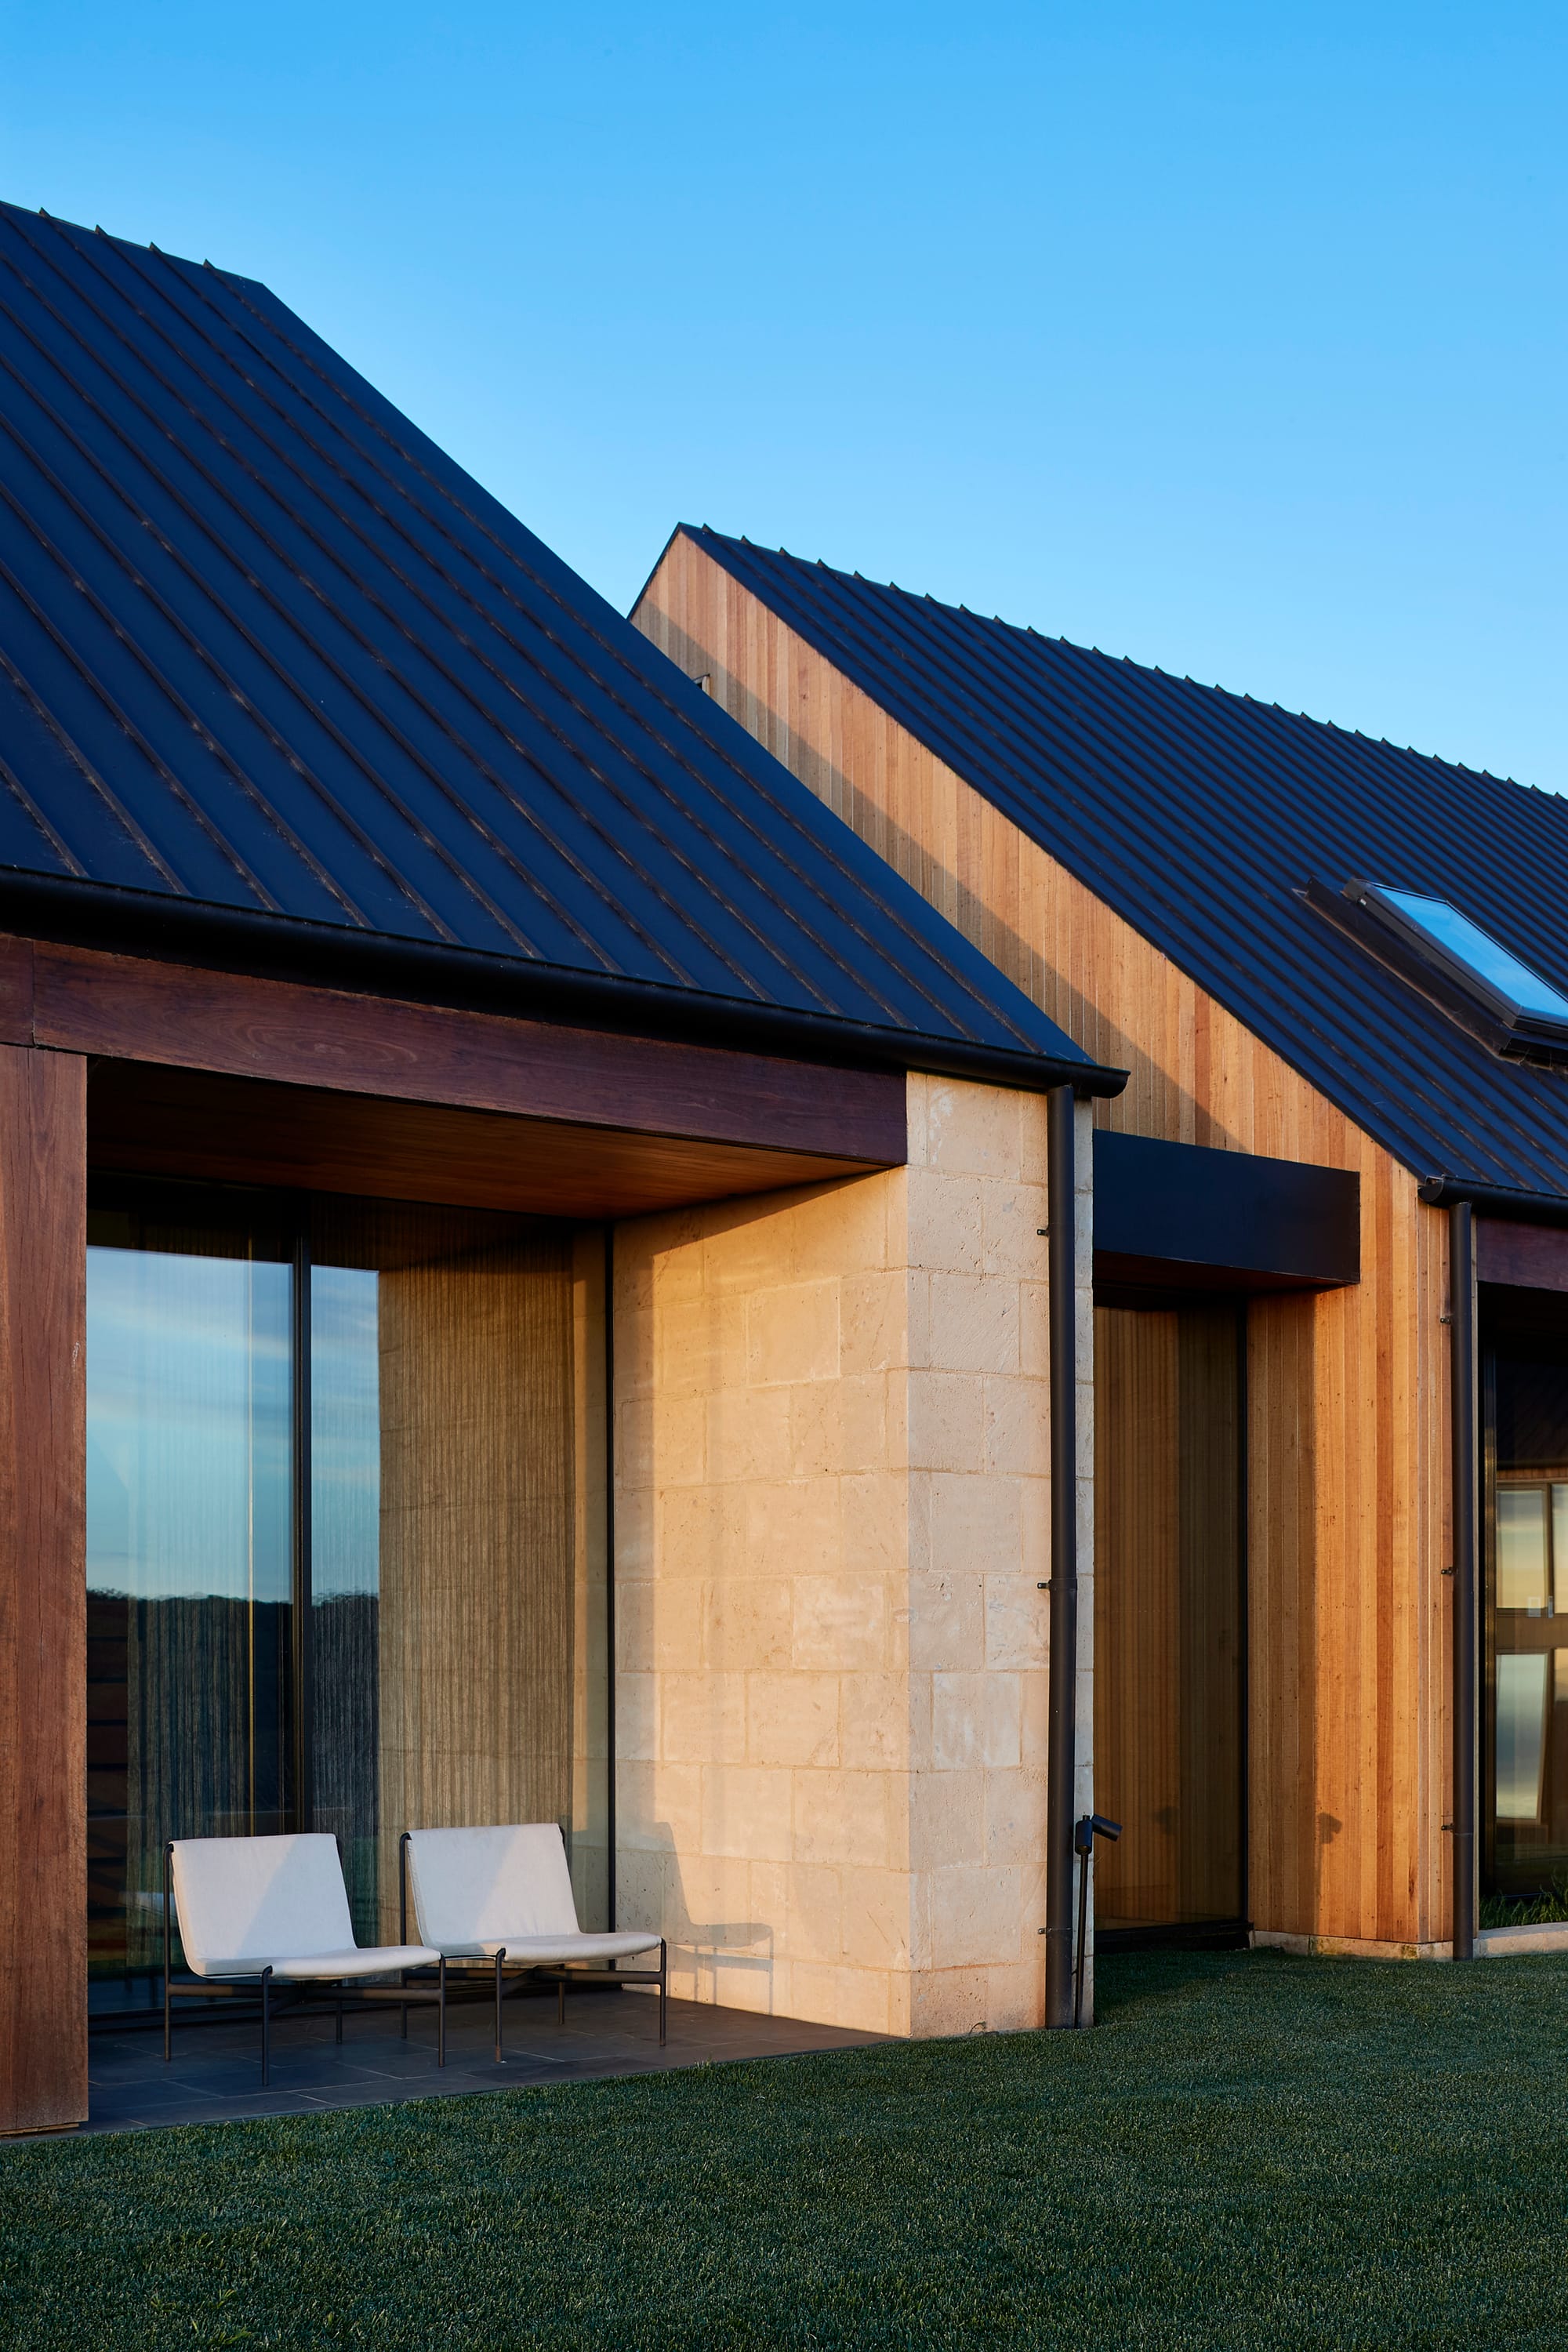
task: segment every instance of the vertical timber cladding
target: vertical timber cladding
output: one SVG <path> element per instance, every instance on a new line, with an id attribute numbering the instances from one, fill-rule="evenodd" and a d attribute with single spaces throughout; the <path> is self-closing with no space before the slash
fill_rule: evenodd
<path id="1" fill-rule="evenodd" d="M 1249 1314 L 1249 1895 L 1259 1931 L 1409 1947 L 1447 1939 L 1449 1918 L 1447 1594 L 1448 1490 L 1444 1214 L 1419 1203 L 1413 1177 L 1187 976 L 686 538 L 677 536 L 642 600 L 637 624 L 689 674 L 707 672 L 723 704 L 1096 1059 L 1131 1069 L 1124 1095 L 1094 1107 L 1097 1122 L 1133 1133 L 1352 1169 L 1362 1176 L 1362 1280 L 1354 1288 L 1255 1300 Z"/>
<path id="2" fill-rule="evenodd" d="M 85 1252 L 86 1066 L 84 1058 L 0 1045 L 0 2133 L 72 2126 L 87 2116 L 85 1757 Z"/>

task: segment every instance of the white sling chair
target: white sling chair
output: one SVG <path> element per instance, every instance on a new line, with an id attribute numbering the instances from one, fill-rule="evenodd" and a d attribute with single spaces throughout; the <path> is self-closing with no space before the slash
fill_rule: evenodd
<path id="1" fill-rule="evenodd" d="M 496 2061 L 502 2056 L 502 2000 L 531 1973 L 557 1982 L 559 2023 L 563 2021 L 566 1983 L 585 1980 L 658 1984 L 659 2043 L 666 2042 L 667 1951 L 663 1937 L 649 1931 L 581 1932 L 562 1833 L 556 1822 L 531 1824 L 405 1832 L 400 1843 L 404 1864 L 401 1933 L 407 1934 L 407 1895 L 413 1894 L 418 1933 L 449 1963 L 489 1966 L 494 1975 Z M 658 1969 L 628 1970 L 614 1964 L 658 1948 Z M 503 1988 L 503 1971 L 513 1974 L 514 1983 Z"/>
<path id="2" fill-rule="evenodd" d="M 437 1986 L 356 1987 L 360 1998 L 400 2002 L 434 2001 L 437 2007 L 437 2063 L 445 2065 L 445 1966 L 437 1950 L 423 1946 L 359 1947 L 355 1941 L 337 1840 L 329 1833 L 181 1840 L 167 1843 L 164 1860 L 164 2059 L 171 2058 L 172 1999 L 178 1997 L 237 1998 L 259 1986 L 262 2083 L 269 2080 L 270 2011 L 274 1986 L 328 1983 L 337 1986 L 337 2040 L 342 2039 L 342 1985 L 349 1980 L 433 1967 Z M 174 1984 L 172 1970 L 172 1930 L 176 1916 L 184 1955 L 195 1980 Z"/>

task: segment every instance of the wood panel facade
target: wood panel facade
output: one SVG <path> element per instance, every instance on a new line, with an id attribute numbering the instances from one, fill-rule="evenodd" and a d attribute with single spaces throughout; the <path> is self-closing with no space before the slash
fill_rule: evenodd
<path id="1" fill-rule="evenodd" d="M 678 535 L 646 592 L 635 618 L 689 675 L 708 674 L 714 696 L 1096 1058 L 1131 1070 L 1124 1095 L 1096 1106 L 1097 1124 L 1129 1132 L 1356 1171 L 1361 1177 L 1361 1282 L 1341 1290 L 1257 1300 L 1249 1309 L 1249 1905 L 1260 1933 L 1408 1951 L 1439 1947 L 1449 1935 L 1447 1532 L 1449 1507 L 1446 1335 L 1447 1221 L 1418 1201 L 1414 1177 L 1186 974 L 837 671 L 691 541 Z"/>
<path id="2" fill-rule="evenodd" d="M 1244 1915 L 1241 1837 L 1244 1607 L 1242 1591 L 1241 1307 L 1226 1301 L 1152 1310 L 1096 1309 L 1095 1809 L 1121 1822 L 1121 1839 L 1100 1849 L 1096 1863 L 1096 1920 L 1110 1927 L 1237 1920 Z"/>
<path id="3" fill-rule="evenodd" d="M 82 1057 L 0 1046 L 0 2132 L 68 2127 L 87 2116 L 86 1838 L 85 1349 L 86 1069 Z"/>

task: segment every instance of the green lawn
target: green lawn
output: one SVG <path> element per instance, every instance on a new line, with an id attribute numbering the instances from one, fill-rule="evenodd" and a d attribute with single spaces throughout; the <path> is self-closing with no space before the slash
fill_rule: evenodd
<path id="1" fill-rule="evenodd" d="M 1264 1955 L 1148 1957 L 1102 1964 L 1102 2027 L 1083 2035 L 981 2037 L 298 2119 L 20 2146 L 0 2153 L 0 2336 L 29 2348 L 362 2343 L 391 2347 L 905 2346 L 1222 2347 L 1568 2346 L 1568 1959 L 1448 1967 L 1296 1960 Z"/>

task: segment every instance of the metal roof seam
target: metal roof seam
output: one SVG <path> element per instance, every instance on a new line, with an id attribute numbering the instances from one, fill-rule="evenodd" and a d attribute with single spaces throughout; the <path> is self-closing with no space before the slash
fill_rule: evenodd
<path id="1" fill-rule="evenodd" d="M 1054 785 L 1054 818 L 1047 832 L 1039 829 L 1043 807 L 1037 760 L 1045 747 L 1039 736 L 1019 736 L 1020 707 L 1034 713 L 1030 724 L 1054 736 L 1057 759 L 1064 757 L 1060 719 L 1036 700 L 1044 681 L 1038 672 L 1020 680 L 1016 658 L 1009 653 L 1002 667 L 997 643 L 978 650 L 973 641 L 991 634 L 1024 650 L 1033 635 L 921 598 L 923 614 L 910 611 L 917 600 L 784 556 L 775 561 L 744 544 L 744 554 L 735 555 L 735 543 L 706 530 L 700 539 L 721 562 L 875 699 L 890 709 L 949 764 L 996 802 L 1107 904 L 1118 909 L 1241 1021 L 1259 1033 L 1289 1062 L 1310 1065 L 1314 1082 L 1354 1123 L 1369 1128 L 1415 1168 L 1430 1150 L 1433 1120 L 1444 1124 L 1468 1160 L 1498 1167 L 1495 1111 L 1470 1116 L 1472 1089 L 1501 1087 L 1527 1121 L 1528 1133 L 1512 1118 L 1511 1149 L 1533 1169 L 1549 1171 L 1554 1163 L 1561 1183 L 1568 1139 L 1568 1097 L 1555 1098 L 1549 1076 L 1513 1063 L 1503 1069 L 1479 1043 L 1453 1029 L 1444 1014 L 1416 998 L 1394 1005 L 1371 980 L 1353 972 L 1353 950 L 1325 951 L 1321 941 L 1290 944 L 1291 913 L 1280 906 L 1287 929 L 1275 938 L 1261 932 L 1247 908 L 1246 919 L 1229 920 L 1226 892 L 1215 892 L 1212 866 L 1192 850 L 1186 827 L 1141 820 L 1152 761 L 1169 749 L 1173 697 L 1192 698 L 1193 718 L 1208 729 L 1201 745 L 1196 736 L 1184 757 L 1194 764 L 1192 782 L 1179 784 L 1162 761 L 1158 771 L 1177 795 L 1201 788 L 1246 834 L 1245 859 L 1257 860 L 1282 847 L 1292 869 L 1278 878 L 1281 894 L 1306 877 L 1292 868 L 1320 851 L 1346 823 L 1346 811 L 1323 807 L 1313 784 L 1326 758 L 1342 779 L 1343 794 L 1364 789 L 1368 763 L 1387 778 L 1386 794 L 1354 814 L 1360 832 L 1378 836 L 1385 856 L 1409 859 L 1410 824 L 1396 823 L 1387 793 L 1407 799 L 1412 787 L 1439 791 L 1462 820 L 1477 821 L 1476 792 L 1494 798 L 1494 814 L 1486 822 L 1520 824 L 1526 798 L 1519 786 L 1416 754 L 1258 705 L 1124 662 L 1113 666 L 1118 678 L 1125 677 L 1135 700 L 1079 717 L 1067 772 Z M 1115 808 L 1118 856 L 1110 858 L 1109 834 L 1099 844 L 1100 854 L 1086 862 L 1086 826 L 1092 835 L 1101 823 L 1089 810 L 1098 807 L 1073 781 L 1071 760 L 1100 760 L 1112 748 L 1118 781 L 1095 787 Z M 890 649 L 862 628 L 873 612 L 921 637 L 914 712 L 909 709 L 910 662 L 905 646 L 896 648 L 898 687 L 885 667 Z M 1036 775 L 1007 785 L 994 770 L 975 761 L 994 723 L 1002 730 L 994 748 L 1012 739 L 1018 747 L 1013 757 L 1037 755 Z M 960 701 L 937 723 L 942 681 L 951 673 L 950 646 L 932 645 L 932 635 L 969 639 L 968 672 L 955 686 Z M 1379 1032 L 1387 1027 L 1392 1011 L 1394 1030 L 1408 1041 L 1395 1097 L 1378 1058 Z M 1544 874 L 1522 896 L 1531 916 L 1558 937 L 1563 935 L 1562 900 L 1550 903 Z M 1562 837 L 1563 814 L 1547 816 L 1531 795 L 1528 828 L 1556 848 Z M 1473 1074 L 1458 1098 L 1441 1069 L 1444 1055 L 1451 1067 L 1460 1062 Z M 818 610 L 798 605 L 788 593 L 788 582 L 808 576 Z M 1062 645 L 1061 653 L 1079 669 L 1109 660 Z M 1125 845 L 1141 840 L 1131 882 L 1126 869 Z M 1208 936 L 1228 942 L 1222 952 L 1211 953 L 1202 944 Z M 1516 922 L 1497 921 L 1498 936 L 1520 935 Z M 1215 726 L 1228 747 L 1216 765 Z M 1157 693 L 1166 697 L 1157 710 L 1142 705 Z M 1162 883 L 1173 871 L 1182 877 L 1174 891 Z M 1033 635 L 1041 655 L 1050 650 L 1050 641 Z M 858 645 L 867 667 L 857 669 L 853 649 Z M 1304 832 L 1300 825 L 1303 810 L 1312 820 Z M 1455 865 L 1443 887 L 1454 889 Z M 1506 810 L 1495 795 L 1512 796 Z M 1093 727 L 1093 755 L 1086 729 Z"/>
<path id="2" fill-rule="evenodd" d="M 709 943 L 718 961 L 725 964 L 732 972 L 733 976 L 754 993 L 760 993 L 752 978 L 732 963 L 719 949 L 710 935 Z M 757 944 L 771 960 L 778 960 L 779 950 L 776 941 L 758 925 L 753 923 L 750 926 L 752 934 Z M 789 965 L 786 959 L 786 968 L 791 969 L 793 975 L 802 986 L 805 987 L 821 1001 L 827 1002 L 821 997 L 821 991 L 806 973 L 796 965 L 793 966 Z M 683 858 L 678 845 L 673 842 L 668 835 L 658 836 L 663 839 L 671 855 L 680 859 L 687 866 L 689 871 L 695 871 L 691 868 L 689 860 Z M 831 963 L 836 963 L 839 961 L 833 953 L 825 936 L 818 936 L 817 943 L 826 960 Z M 594 772 L 600 781 L 605 783 L 607 789 L 616 790 L 612 780 L 605 770 L 595 764 Z M 618 845 L 606 831 L 603 835 L 604 845 L 614 855 L 619 857 L 622 854 Z M 709 826 L 707 829 L 709 837 L 728 859 L 731 855 Z M 891 1017 L 897 1018 L 896 1008 L 888 1001 L 884 999 L 882 1004 L 882 1010 Z M 689 821 L 695 821 L 694 814 L 689 803 L 680 803 L 682 812 Z M 389 514 L 383 512 L 383 519 L 387 521 L 389 527 L 401 531 L 401 526 L 397 525 L 395 519 Z M 514 679 L 509 682 L 510 691 L 521 700 L 521 691 Z M 645 871 L 641 877 L 645 887 L 653 887 L 653 877 Z M 689 906 L 682 905 L 682 911 L 689 924 L 693 920 Z M 543 714 L 535 710 L 535 714 L 542 725 L 549 726 L 551 723 Z M 279 449 L 277 453 L 283 463 L 292 465 L 285 451 Z M 731 903 L 731 912 L 740 918 L 740 909 Z M 800 878 L 810 887 L 809 878 L 802 872 Z M 642 814 L 642 821 L 646 828 L 647 823 L 647 814 L 645 811 Z M 353 529 L 352 523 L 344 517 L 345 527 Z M 353 485 L 363 496 L 363 488 L 356 484 Z M 658 784 L 658 776 L 650 776 L 650 780 Z M 626 911 L 623 905 L 621 910 L 624 920 Z M 586 707 L 583 707 L 583 716 L 587 717 Z M 379 551 L 381 561 L 385 561 L 384 554 Z M 754 827 L 752 830 L 754 837 L 759 837 Z M 746 869 L 742 867 L 737 870 L 743 875 Z M 556 780 L 556 789 L 560 790 L 559 780 Z M 530 615 L 530 619 L 534 619 L 537 625 L 536 616 Z M 453 582 L 454 588 L 458 589 L 458 583 Z M 428 658 L 429 650 L 427 646 L 425 650 Z M 473 757 L 473 753 L 469 750 L 468 756 Z M 518 649 L 521 653 L 523 649 L 519 646 Z M 691 978 L 689 973 L 683 977 Z M 580 751 L 576 756 L 582 756 Z M 444 625 L 450 626 L 448 622 Z M 563 652 L 567 649 L 562 646 Z M 418 592 L 411 590 L 411 593 Z M 378 512 L 384 511 L 377 508 Z M 669 901 L 672 905 L 677 902 Z"/>
<path id="3" fill-rule="evenodd" d="M 387 803 L 414 830 L 462 887 L 477 896 L 495 924 L 524 954 L 536 951 L 525 935 L 490 894 L 482 891 L 448 846 L 345 732 L 328 718 L 317 698 L 310 698 L 312 718 L 332 734 L 341 750 L 357 766 Z M 474 823 L 472 813 L 450 789 L 437 769 L 421 756 L 392 721 L 384 707 L 371 704 L 319 637 L 310 640 L 311 654 L 332 674 L 350 698 L 360 703 L 411 761 L 468 823 Z M 200 425 L 204 425 L 229 458 L 288 514 L 288 509 L 270 486 L 260 482 L 239 448 L 216 429 L 211 419 L 197 410 L 139 352 L 137 359 Z M 335 611 L 332 604 L 314 581 L 292 562 L 279 544 L 265 530 L 254 511 L 235 509 L 248 527 L 327 611 Z M 195 467 L 226 504 L 235 505 L 221 483 L 200 465 L 187 446 L 182 453 Z M 282 611 L 263 581 L 252 572 L 249 575 L 257 593 L 273 603 L 290 630 L 297 625 Z M 455 938 L 451 926 L 428 908 L 426 917 Z M 294 688 L 296 698 L 303 704 L 308 699 L 298 687 Z"/>
<path id="4" fill-rule="evenodd" d="M 180 890 L 178 880 L 157 848 L 118 798 L 96 767 L 60 724 L 46 700 L 37 693 L 5 646 L 0 644 L 0 667 L 43 725 L 142 854 L 146 863 L 163 875 L 175 891 Z"/>
<path id="5" fill-rule="evenodd" d="M 3 208 L 1 511 L 17 530 L 4 595 L 16 757 L 3 779 L 5 889 L 17 916 L 58 923 L 72 891 L 128 904 L 150 894 L 195 921 L 330 931 L 371 951 L 368 983 L 397 945 L 543 987 L 545 1007 L 599 986 L 693 1007 L 696 1023 L 756 1020 L 763 1050 L 783 1050 L 769 1021 L 824 1024 L 808 1055 L 841 1035 L 848 1051 L 1025 1086 L 1113 1081 L 719 709 L 261 288 Z M 541 937 L 523 958 L 505 923 L 523 907 Z M 130 951 L 157 951 L 144 921 Z M 82 740 L 54 714 L 81 710 Z"/>
<path id="6" fill-rule="evenodd" d="M 242 767 L 117 620 L 106 615 L 106 622 L 145 666 L 160 688 L 222 764 L 327 890 L 355 920 L 363 921 L 363 916 L 268 798 L 262 794 Z M 247 698 L 148 581 L 113 543 L 19 432 L 13 418 L 0 409 L 0 430 L 4 431 L 113 560 L 121 564 L 130 581 L 186 643 L 190 650 L 242 708 L 248 708 Z M 30 530 L 36 526 L 7 487 L 0 481 L 0 495 Z M 10 372 L 3 352 L 0 366 Z M 92 599 L 101 613 L 101 600 Z"/>
<path id="7" fill-rule="evenodd" d="M 276 908 L 278 903 L 210 814 L 191 794 L 79 653 L 19 580 L 9 564 L 0 558 L 0 578 L 19 604 L 25 607 L 138 751 L 159 776 L 231 870 L 264 905 Z M 73 584 L 91 603 L 84 583 L 78 579 Z"/>
<path id="8" fill-rule="evenodd" d="M 47 362 L 69 383 L 79 399 L 93 412 L 165 493 L 185 513 L 191 523 L 220 551 L 237 572 L 260 595 L 266 596 L 265 583 L 226 544 L 205 519 L 195 512 L 146 451 L 136 446 L 119 426 L 62 368 L 53 354 L 42 353 Z M 370 835 L 363 831 L 321 780 L 313 766 L 297 752 L 290 752 L 292 761 L 299 772 L 311 782 L 321 796 L 330 801 L 335 817 L 354 833 L 363 847 L 399 894 L 409 900 L 435 931 L 450 933 L 450 929 L 412 887 Z M 258 657 L 273 671 L 295 702 L 310 709 L 313 719 L 331 734 L 331 724 L 317 706 L 283 670 L 275 655 L 240 624 L 228 607 L 221 607 L 232 626 L 251 644 Z M 100 353 L 91 352 L 90 357 L 136 406 L 143 406 L 125 384 L 109 369 Z M 216 605 L 219 604 L 209 582 L 203 581 L 200 591 Z M 63 331 L 76 339 L 68 320 L 58 320 Z M 200 473 L 201 469 L 187 449 L 180 452 Z M 13 318 L 9 307 L 0 303 L 0 314 Z M 352 756 L 352 748 L 344 745 L 345 756 Z M 41 295 L 43 305 L 58 317 Z M 7 257 L 0 255 L 0 260 L 9 265 Z M 296 626 L 290 619 L 291 633 Z M 28 341 L 37 341 L 29 333 Z"/>
<path id="9" fill-rule="evenodd" d="M 406 461 L 415 465 L 422 478 L 431 480 L 432 486 L 480 530 L 484 535 L 505 552 L 520 571 L 544 594 L 562 609 L 570 613 L 570 608 L 566 607 L 557 590 L 535 570 L 528 566 L 523 561 L 519 551 L 510 545 L 490 530 L 482 518 L 462 502 L 455 499 L 446 486 L 436 481 L 428 475 L 428 471 L 404 451 L 401 445 L 383 433 L 383 436 L 398 454 L 405 456 Z M 600 645 L 603 651 L 620 667 L 637 677 L 638 684 L 646 688 L 648 683 L 640 672 L 635 671 L 617 648 L 611 646 L 599 633 L 595 633 L 595 641 Z M 341 398 L 347 398 L 343 387 L 319 369 L 306 354 L 307 363 L 311 365 L 314 372 L 321 375 L 322 382 Z M 377 420 L 357 404 L 351 404 L 372 429 L 379 432 L 383 431 Z M 669 714 L 689 727 L 691 723 L 690 714 L 679 710 L 664 697 Z M 492 582 L 510 599 L 515 601 L 515 593 L 503 582 L 498 579 Z M 547 635 L 551 634 L 536 614 L 528 615 L 533 625 L 545 629 Z M 552 639 L 571 659 L 571 650 L 552 635 Z M 676 751 L 674 746 L 666 740 L 665 747 L 674 758 L 679 759 L 680 755 Z M 601 677 L 596 681 L 601 690 L 613 694 L 614 690 L 606 686 Z M 582 614 L 570 614 L 570 617 L 580 626 L 582 623 Z M 689 772 L 694 773 L 689 761 L 681 760 L 680 764 Z M 263 321 L 276 334 L 279 331 L 271 320 Z M 286 347 L 292 349 L 298 348 L 280 336 L 286 342 Z M 470 551 L 464 551 L 471 561 L 475 561 Z M 406 497 L 406 491 L 402 489 L 400 486 L 394 486 L 398 488 L 402 496 Z M 707 735 L 705 740 L 713 744 L 712 735 Z M 357 445 L 351 444 L 363 457 L 363 453 L 358 450 Z M 748 776 L 746 781 L 754 784 L 753 780 Z M 254 306 L 247 303 L 254 314 Z M 215 272 L 220 278 L 223 274 Z M 785 813 L 788 817 L 794 813 Z M 714 744 L 715 749 L 722 748 Z"/>
<path id="10" fill-rule="evenodd" d="M 0 779 L 57 854 L 62 865 L 74 878 L 87 879 L 87 872 L 5 758 L 0 753 Z M 0 652 L 0 663 L 4 663 L 4 655 Z"/>
<path id="11" fill-rule="evenodd" d="M 941 739 L 934 738 L 930 728 L 920 724 L 921 712 L 911 714 L 915 731 L 942 756 L 948 756 L 962 767 L 966 748 L 961 739 L 956 740 L 951 736 L 946 739 L 945 746 Z M 1037 823 L 1038 797 L 1025 797 L 1013 805 L 1011 811 L 1016 820 L 1037 838 L 1042 838 Z M 1124 832 L 1128 817 L 1123 809 L 1119 833 Z M 1057 837 L 1054 834 L 1044 839 L 1044 845 L 1049 846 Z M 1211 777 L 1214 772 L 1211 764 L 1208 772 Z M 1131 805 L 1138 805 L 1135 800 Z M 776 598 L 770 601 L 777 603 Z"/>

